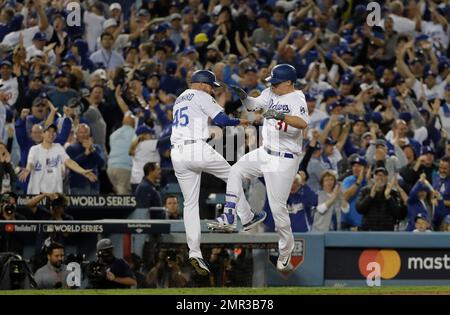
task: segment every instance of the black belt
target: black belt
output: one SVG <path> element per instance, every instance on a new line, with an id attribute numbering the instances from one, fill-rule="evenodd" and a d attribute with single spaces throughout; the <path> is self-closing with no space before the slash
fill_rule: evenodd
<path id="1" fill-rule="evenodd" d="M 290 153 L 286 153 L 274 151 L 266 147 L 264 147 L 264 149 L 267 153 L 271 155 L 276 156 L 287 158 L 293 159 L 294 158 L 294 154 Z"/>
<path id="2" fill-rule="evenodd" d="M 201 142 L 204 140 L 185 140 L 181 143 L 177 144 L 172 144 L 171 147 L 172 148 L 183 145 L 187 145 L 192 144 L 199 142 Z"/>

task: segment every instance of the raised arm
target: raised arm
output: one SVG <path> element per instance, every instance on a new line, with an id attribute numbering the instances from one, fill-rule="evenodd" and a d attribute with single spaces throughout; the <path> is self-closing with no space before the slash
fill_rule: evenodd
<path id="1" fill-rule="evenodd" d="M 118 85 L 115 90 L 115 96 L 117 103 L 119 107 L 123 113 L 124 114 L 128 113 L 130 110 L 128 106 L 124 100 L 121 95 L 121 85 Z"/>
<path id="2" fill-rule="evenodd" d="M 38 12 L 39 20 L 39 30 L 43 32 L 48 29 L 49 24 L 47 16 L 45 12 L 45 10 L 44 6 L 41 1 L 43 0 L 35 0 L 35 5 Z"/>
<path id="3" fill-rule="evenodd" d="M 405 62 L 404 59 L 406 51 L 408 48 L 412 47 L 413 43 L 411 40 L 410 42 L 406 43 L 403 47 L 399 48 L 396 52 L 397 67 L 400 73 L 405 79 L 405 83 L 407 84 L 408 88 L 412 88 L 416 80 L 415 76 L 413 74 L 410 70 L 408 66 Z"/>
<path id="4" fill-rule="evenodd" d="M 48 197 L 50 197 L 51 194 L 47 193 L 45 193 L 35 196 L 27 202 L 26 207 L 31 210 L 34 215 L 36 213 L 38 204 L 45 198 Z"/>

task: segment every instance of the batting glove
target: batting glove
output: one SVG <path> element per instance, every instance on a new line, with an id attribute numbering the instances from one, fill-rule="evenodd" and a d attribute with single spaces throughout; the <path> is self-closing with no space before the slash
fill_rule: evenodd
<path id="1" fill-rule="evenodd" d="M 229 85 L 229 89 L 236 93 L 238 95 L 241 100 L 245 100 L 248 96 L 246 92 L 241 88 L 237 86 L 233 85 Z"/>
<path id="2" fill-rule="evenodd" d="M 285 117 L 285 114 L 277 111 L 273 109 L 270 109 L 263 113 L 263 117 L 267 119 L 273 119 L 280 120 L 284 121 Z"/>

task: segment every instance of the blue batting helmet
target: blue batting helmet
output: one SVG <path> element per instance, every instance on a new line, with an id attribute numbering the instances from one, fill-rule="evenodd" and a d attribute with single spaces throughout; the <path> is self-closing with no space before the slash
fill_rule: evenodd
<path id="1" fill-rule="evenodd" d="M 295 83 L 297 79 L 297 74 L 296 70 L 292 65 L 286 64 L 279 64 L 272 69 L 271 76 L 270 76 L 264 80 L 273 84 L 281 83 L 287 81 L 291 81 Z"/>
<path id="2" fill-rule="evenodd" d="M 203 83 L 208 84 L 215 87 L 220 87 L 220 83 L 216 82 L 216 78 L 215 74 L 211 71 L 207 70 L 198 70 L 193 73 L 191 82 L 194 83 Z"/>

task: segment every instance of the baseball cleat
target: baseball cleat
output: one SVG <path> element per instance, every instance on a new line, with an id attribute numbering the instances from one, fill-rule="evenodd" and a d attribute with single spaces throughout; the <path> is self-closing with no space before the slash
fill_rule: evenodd
<path id="1" fill-rule="evenodd" d="M 210 271 L 208 267 L 208 263 L 202 258 L 196 257 L 190 257 L 189 260 L 189 262 L 194 269 L 196 273 L 202 276 L 208 276 L 210 273 Z"/>
<path id="2" fill-rule="evenodd" d="M 232 214 L 224 213 L 219 216 L 219 217 L 214 220 L 216 221 L 208 222 L 207 225 L 209 230 L 217 232 L 232 232 L 236 231 L 237 225 L 236 215 Z"/>
<path id="3" fill-rule="evenodd" d="M 291 253 L 286 257 L 279 256 L 279 257 L 277 261 L 277 269 L 280 271 L 288 271 L 290 268 L 290 264 L 292 253 Z"/>
<path id="4" fill-rule="evenodd" d="M 247 231 L 251 229 L 261 223 L 265 220 L 267 215 L 266 212 L 262 211 L 261 212 L 255 213 L 253 219 L 249 222 L 243 225 L 244 232 L 245 231 Z"/>

